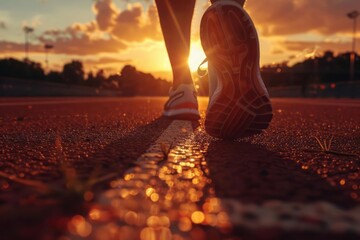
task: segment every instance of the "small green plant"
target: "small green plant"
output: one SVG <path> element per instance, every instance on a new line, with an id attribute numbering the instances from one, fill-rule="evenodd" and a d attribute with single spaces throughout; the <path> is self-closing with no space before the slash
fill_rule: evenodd
<path id="1" fill-rule="evenodd" d="M 308 150 L 308 149 L 305 151 L 312 152 L 321 152 L 323 153 L 336 155 L 343 156 L 350 156 L 360 158 L 359 155 L 352 153 L 335 151 L 331 150 L 332 143 L 333 137 L 332 135 L 329 140 L 325 140 L 321 141 L 321 139 L 315 136 L 314 137 L 319 145 L 321 149 L 322 150 Z"/>
<path id="2" fill-rule="evenodd" d="M 165 143 L 161 142 L 163 143 L 160 143 L 160 148 L 161 152 L 163 155 L 165 160 L 167 160 L 170 152 L 171 152 L 172 146 L 173 148 L 172 143 L 169 145 Z"/>
<path id="3" fill-rule="evenodd" d="M 314 137 L 320 146 L 320 149 L 321 147 L 322 151 L 327 152 L 325 151 L 330 151 L 331 146 L 333 138 L 333 137 L 332 135 L 330 139 L 329 140 L 329 141 L 324 140 L 322 143 L 321 141 L 318 137 L 314 136 Z"/>
<path id="4" fill-rule="evenodd" d="M 55 140 L 55 149 L 57 161 L 59 162 L 59 166 L 60 172 L 63 177 L 61 181 L 45 183 L 41 181 L 28 179 L 20 178 L 15 175 L 10 175 L 0 170 L 0 176 L 8 180 L 31 188 L 43 197 L 51 198 L 59 202 L 61 205 L 77 207 L 85 201 L 83 200 L 90 201 L 88 192 L 92 194 L 93 187 L 97 184 L 118 176 L 118 174 L 114 172 L 100 176 L 99 177 L 101 168 L 99 166 L 95 167 L 87 179 L 81 178 L 75 168 L 68 162 L 67 157 L 63 149 L 61 137 L 58 135 Z"/>
<path id="5" fill-rule="evenodd" d="M 159 164 L 163 162 L 168 160 L 169 153 L 170 153 L 173 147 L 173 143 L 169 144 L 167 144 L 163 142 L 161 143 L 160 144 L 160 149 L 163 156 L 163 159 L 162 159 L 158 162 Z"/>
<path id="6" fill-rule="evenodd" d="M 54 183 L 45 183 L 37 180 L 25 179 L 12 175 L 10 175 L 0 170 L 0 176 L 10 181 L 18 183 L 32 188 L 40 194 L 45 195 L 58 195 L 77 194 L 82 195 L 91 190 L 95 184 L 103 182 L 115 177 L 119 174 L 114 173 L 110 173 L 103 176 L 98 177 L 99 168 L 95 168 L 95 170 L 91 173 L 89 178 L 85 180 L 82 180 L 79 178 L 75 168 L 64 166 L 61 167 L 64 176 L 64 180 L 60 182 Z"/>
<path id="7" fill-rule="evenodd" d="M 74 165 L 69 161 L 63 148 L 61 139 L 58 135 L 55 140 L 55 146 L 54 153 L 60 178 L 55 181 L 43 181 L 23 178 L 11 173 L 0 171 L 0 182 L 3 178 L 7 182 L 11 182 L 23 186 L 20 193 L 14 185 L 13 191 L 9 191 L 8 197 L 4 203 L 1 203 L 0 212 L 0 216 L 7 216 L 0 221 L 1 226 L 5 226 L 4 231 L 1 231 L 1 239 L 22 239 L 28 231 L 29 226 L 33 229 L 46 229 L 45 235 L 47 239 L 58 239 L 58 235 L 67 229 L 67 221 L 76 214 L 86 216 L 93 203 L 92 202 L 96 193 L 102 189 L 100 183 L 109 181 L 114 178 L 118 177 L 120 174 L 114 171 L 109 173 L 102 170 L 101 164 L 97 165 L 90 171 L 86 175 L 76 169 Z M 37 235 L 33 231 L 30 239 Z"/>

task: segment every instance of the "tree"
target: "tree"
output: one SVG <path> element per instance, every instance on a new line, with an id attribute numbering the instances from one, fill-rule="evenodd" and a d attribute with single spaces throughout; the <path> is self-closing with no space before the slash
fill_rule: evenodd
<path id="1" fill-rule="evenodd" d="M 59 83 L 63 82 L 63 77 L 61 73 L 62 72 L 54 71 L 50 71 L 47 75 L 46 79 L 49 81 L 57 82 Z"/>
<path id="2" fill-rule="evenodd" d="M 75 84 L 84 83 L 84 73 L 83 66 L 82 62 L 74 60 L 64 65 L 63 68 L 62 74 L 64 79 L 66 83 Z"/>
<path id="3" fill-rule="evenodd" d="M 132 96 L 137 94 L 136 87 L 137 89 L 138 81 L 138 75 L 137 71 L 135 67 L 130 65 L 125 65 L 121 71 L 121 78 L 119 84 L 119 86 L 125 96 Z"/>
<path id="4" fill-rule="evenodd" d="M 118 79 L 119 83 L 119 87 L 123 94 L 123 95 L 128 96 L 138 95 L 145 96 L 152 96 L 167 95 L 171 84 L 164 80 L 156 78 L 151 74 L 142 72 L 141 71 L 137 71 L 135 67 L 130 65 L 125 65 L 121 71 L 121 75 Z"/>
<path id="5" fill-rule="evenodd" d="M 5 76 L 10 77 L 26 79 L 39 80 L 43 80 L 45 75 L 40 63 L 33 62 L 29 60 L 20 61 L 16 59 L 12 58 L 7 58 L 9 59 L 1 59 L 0 62 L 0 72 L 1 76 Z"/>

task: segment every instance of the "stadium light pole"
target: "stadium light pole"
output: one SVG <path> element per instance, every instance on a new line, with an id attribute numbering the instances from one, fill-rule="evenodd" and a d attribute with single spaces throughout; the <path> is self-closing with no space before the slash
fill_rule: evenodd
<path id="1" fill-rule="evenodd" d="M 47 73 L 49 64 L 48 57 L 48 51 L 53 48 L 54 48 L 54 46 L 50 44 L 45 44 L 44 47 L 45 53 L 45 57 L 46 71 Z"/>
<path id="2" fill-rule="evenodd" d="M 352 47 L 352 51 L 350 55 L 350 81 L 352 81 L 354 80 L 355 70 L 355 62 L 356 44 L 356 32 L 357 18 L 360 14 L 357 10 L 355 10 L 353 11 L 348 13 L 347 16 L 348 18 L 353 19 L 353 36 Z"/>
<path id="3" fill-rule="evenodd" d="M 34 31 L 34 28 L 28 26 L 24 26 L 23 28 L 25 35 L 25 58 L 26 60 L 30 59 L 28 57 L 29 47 L 28 38 L 28 34 Z"/>

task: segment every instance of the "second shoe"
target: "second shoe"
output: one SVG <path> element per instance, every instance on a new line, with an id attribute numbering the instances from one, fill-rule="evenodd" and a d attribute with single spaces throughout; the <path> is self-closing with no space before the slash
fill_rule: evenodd
<path id="1" fill-rule="evenodd" d="M 259 43 L 257 33 L 253 23 L 251 19 L 241 5 L 234 1 L 228 0 L 224 0 L 213 3 L 207 10 L 202 18 L 200 28 L 200 34 L 202 45 L 208 60 L 209 84 L 210 91 L 209 96 L 209 103 L 205 123 L 205 130 L 212 136 L 227 139 L 233 139 L 258 133 L 267 128 L 272 118 L 272 108 L 269 96 L 260 74 L 259 61 Z"/>

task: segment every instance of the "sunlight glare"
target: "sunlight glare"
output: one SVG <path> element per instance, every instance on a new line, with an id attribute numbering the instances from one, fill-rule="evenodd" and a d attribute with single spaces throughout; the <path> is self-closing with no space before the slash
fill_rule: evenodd
<path id="1" fill-rule="evenodd" d="M 201 43 L 195 43 L 193 44 L 192 44 L 188 61 L 189 67 L 191 71 L 197 71 L 198 67 L 200 64 L 206 57 L 205 53 L 204 53 L 200 44 Z"/>

